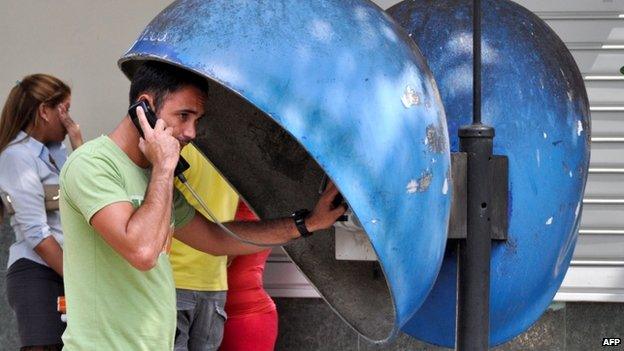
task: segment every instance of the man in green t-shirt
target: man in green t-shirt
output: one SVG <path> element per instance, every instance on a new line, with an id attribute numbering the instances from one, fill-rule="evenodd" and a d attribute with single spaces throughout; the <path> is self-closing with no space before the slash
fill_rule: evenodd
<path id="1" fill-rule="evenodd" d="M 175 288 L 167 255 L 173 235 L 179 240 L 194 248 L 213 255 L 243 255 L 266 249 L 236 240 L 197 213 L 173 187 L 174 170 L 178 160 L 180 149 L 195 137 L 197 121 L 204 115 L 207 87 L 206 81 L 197 75 L 164 63 L 148 62 L 137 69 L 131 80 L 130 101 L 146 100 L 154 109 L 159 118 L 154 128 L 150 127 L 141 108 L 137 110 L 144 138 L 140 137 L 138 131 L 127 115 L 109 136 L 102 136 L 85 144 L 69 157 L 61 173 L 61 220 L 65 236 L 64 273 L 68 323 L 63 339 L 66 350 L 172 350 L 176 324 Z M 345 210 L 342 206 L 334 208 L 331 202 L 337 194 L 336 188 L 330 185 L 310 215 L 299 219 L 299 226 L 290 218 L 255 222 L 227 223 L 228 228 L 247 240 L 267 244 L 280 244 L 299 237 L 303 233 L 330 227 Z"/>

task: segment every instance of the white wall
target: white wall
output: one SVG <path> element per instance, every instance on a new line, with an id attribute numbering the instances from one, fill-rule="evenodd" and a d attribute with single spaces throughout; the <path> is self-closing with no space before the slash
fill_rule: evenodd
<path id="1" fill-rule="evenodd" d="M 71 114 L 81 125 L 85 138 L 90 139 L 110 131 L 125 114 L 127 106 L 128 81 L 116 65 L 117 59 L 126 51 L 149 21 L 171 1 L 165 0 L 135 1 L 116 0 L 96 1 L 70 0 L 1 0 L 0 8 L 0 100 L 3 105 L 9 91 L 18 79 L 28 74 L 37 72 L 50 73 L 68 82 L 73 89 Z"/>

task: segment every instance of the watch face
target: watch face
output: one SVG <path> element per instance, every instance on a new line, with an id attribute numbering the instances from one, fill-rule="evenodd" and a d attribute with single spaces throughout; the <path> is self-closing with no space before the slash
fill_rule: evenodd
<path id="1" fill-rule="evenodd" d="M 305 209 L 300 209 L 302 210 L 298 210 L 293 213 L 293 218 L 295 222 L 297 229 L 301 235 L 302 236 L 308 236 L 312 234 L 312 233 L 308 231 L 305 225 L 305 219 L 310 212 L 309 210 Z"/>

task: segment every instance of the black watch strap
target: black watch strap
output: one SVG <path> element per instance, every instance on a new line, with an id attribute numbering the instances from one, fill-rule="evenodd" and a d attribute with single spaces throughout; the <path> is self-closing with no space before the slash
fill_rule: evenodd
<path id="1" fill-rule="evenodd" d="M 292 217 L 298 230 L 302 237 L 307 237 L 313 234 L 309 231 L 308 230 L 305 224 L 305 220 L 308 216 L 310 213 L 310 211 L 306 209 L 302 209 L 295 211 L 292 215 Z"/>

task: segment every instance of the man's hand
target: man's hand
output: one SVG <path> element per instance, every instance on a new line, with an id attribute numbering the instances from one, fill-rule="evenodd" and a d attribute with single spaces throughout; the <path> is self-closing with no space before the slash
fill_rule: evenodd
<path id="1" fill-rule="evenodd" d="M 334 207 L 332 203 L 335 198 L 339 193 L 339 192 L 333 182 L 329 182 L 327 187 L 321 196 L 310 215 L 305 221 L 308 231 L 313 232 L 319 230 L 326 229 L 333 225 L 339 217 L 345 213 L 346 208 L 343 204 Z"/>
<path id="2" fill-rule="evenodd" d="M 83 139 L 79 125 L 70 117 L 67 105 L 63 104 L 59 104 L 57 108 L 59 119 L 61 123 L 64 127 L 66 129 L 71 145 L 74 150 L 83 144 Z"/>
<path id="3" fill-rule="evenodd" d="M 139 147 L 142 152 L 155 169 L 161 169 L 167 171 L 173 171 L 178 161 L 180 152 L 180 145 L 177 139 L 172 136 L 172 129 L 166 126 L 166 124 L 162 119 L 158 119 L 154 128 L 150 127 L 142 107 L 137 107 L 137 114 L 144 137 L 140 139 Z"/>

